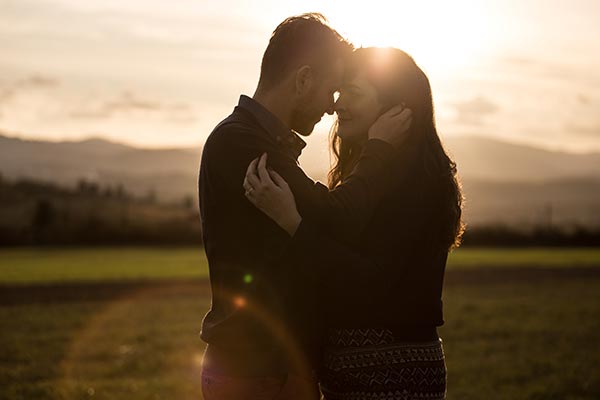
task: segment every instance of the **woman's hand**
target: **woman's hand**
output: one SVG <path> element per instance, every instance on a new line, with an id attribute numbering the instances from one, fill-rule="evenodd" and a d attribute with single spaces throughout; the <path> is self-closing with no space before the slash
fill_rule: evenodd
<path id="1" fill-rule="evenodd" d="M 266 164 L 267 160 L 267 154 L 263 153 L 259 158 L 255 159 L 249 164 L 243 184 L 245 191 L 246 198 L 255 206 L 263 212 L 285 230 L 290 236 L 294 235 L 302 219 L 297 210 L 295 198 L 286 181 L 275 171 L 267 168 Z"/>
<path id="2" fill-rule="evenodd" d="M 369 129 L 368 134 L 368 139 L 379 139 L 389 143 L 398 148 L 402 146 L 408 137 L 409 133 L 409 128 L 412 121 L 412 112 L 410 109 L 406 108 L 404 104 L 401 104 L 393 107 L 378 118 Z"/>

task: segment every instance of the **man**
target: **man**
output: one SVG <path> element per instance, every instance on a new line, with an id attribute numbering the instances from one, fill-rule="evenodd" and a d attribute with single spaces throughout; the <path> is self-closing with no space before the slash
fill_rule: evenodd
<path id="1" fill-rule="evenodd" d="M 252 98 L 242 96 L 235 110 L 213 130 L 204 147 L 199 179 L 200 205 L 204 242 L 209 264 L 213 305 L 203 321 L 201 336 L 208 344 L 203 365 L 203 392 L 206 399 L 318 399 L 318 391 L 312 372 L 315 345 L 314 326 L 311 309 L 315 305 L 312 293 L 321 265 L 298 265 L 293 254 L 302 246 L 292 245 L 288 233 L 259 211 L 246 198 L 242 185 L 250 161 L 267 152 L 269 165 L 288 182 L 304 215 L 317 219 L 324 218 L 358 227 L 365 223 L 393 177 L 386 172 L 397 147 L 401 144 L 410 119 L 410 111 L 391 110 L 370 130 L 368 142 L 357 167 L 346 183 L 331 191 L 307 177 L 296 162 L 305 143 L 298 135 L 309 135 L 324 113 L 333 114 L 334 96 L 342 81 L 345 59 L 354 49 L 318 14 L 305 14 L 286 19 L 274 31 L 263 58 L 258 86 Z"/>

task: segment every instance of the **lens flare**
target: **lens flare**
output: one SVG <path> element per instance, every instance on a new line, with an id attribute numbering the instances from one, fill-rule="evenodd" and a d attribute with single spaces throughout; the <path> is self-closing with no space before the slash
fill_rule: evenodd
<path id="1" fill-rule="evenodd" d="M 236 307 L 238 308 L 242 308 L 246 306 L 247 304 L 245 297 L 237 296 L 233 298 L 233 302 Z"/>

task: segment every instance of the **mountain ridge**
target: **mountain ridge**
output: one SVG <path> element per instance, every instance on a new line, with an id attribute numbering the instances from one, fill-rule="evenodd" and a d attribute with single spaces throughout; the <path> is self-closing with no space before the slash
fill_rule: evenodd
<path id="1" fill-rule="evenodd" d="M 457 163 L 466 198 L 465 214 L 469 223 L 503 223 L 518 224 L 524 221 L 531 225 L 544 220 L 546 210 L 551 206 L 556 222 L 600 225 L 600 153 L 581 154 L 552 151 L 491 139 L 465 136 L 445 138 L 444 143 Z M 198 171 L 202 149 L 189 147 L 161 149 L 141 148 L 94 137 L 76 141 L 50 142 L 0 136 L 0 172 L 5 179 L 35 179 L 74 188 L 82 178 L 103 185 L 121 184 L 130 193 L 143 196 L 153 192 L 160 201 L 177 201 L 191 197 L 197 201 Z M 324 182 L 326 177 L 327 163 L 325 152 L 312 152 L 321 158 L 314 158 L 309 151 L 301 160 L 301 165 L 310 176 Z"/>
<path id="2" fill-rule="evenodd" d="M 189 168 L 197 169 L 202 146 L 194 147 L 149 148 L 139 147 L 94 136 L 85 139 L 54 142 L 37 139 L 33 140 L 7 136 L 0 130 L 0 156 L 5 160 L 0 163 L 0 171 L 4 170 L 9 175 L 13 175 L 15 164 L 19 164 L 19 170 L 28 172 L 27 164 L 52 163 L 59 161 L 64 164 L 87 163 L 91 169 L 107 169 L 113 171 L 119 168 L 130 170 L 134 173 L 147 173 L 172 172 L 189 173 Z M 592 178 L 600 175 L 600 153 L 578 153 L 538 148 L 534 146 L 478 136 L 464 135 L 443 138 L 445 146 L 458 165 L 459 174 L 466 179 L 485 179 L 497 181 L 539 181 L 581 177 Z M 323 159 L 323 155 L 316 157 L 308 155 L 302 163 L 306 170 L 315 172 L 319 176 L 324 176 L 328 161 Z M 71 160 L 65 159 L 65 155 L 70 156 Z M 14 159 L 20 157 L 21 161 Z"/>

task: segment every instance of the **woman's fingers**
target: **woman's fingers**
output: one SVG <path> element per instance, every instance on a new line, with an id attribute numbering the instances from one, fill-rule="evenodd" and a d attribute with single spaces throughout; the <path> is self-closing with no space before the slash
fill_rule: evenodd
<path id="1" fill-rule="evenodd" d="M 280 176 L 277 172 L 271 169 L 268 170 L 268 171 L 272 179 L 277 186 L 283 188 L 287 186 L 288 186 L 287 183 L 284 178 Z"/>
<path id="2" fill-rule="evenodd" d="M 258 163 L 257 170 L 260 180 L 263 185 L 271 185 L 275 186 L 275 185 L 271 179 L 267 170 L 266 164 L 267 160 L 267 153 L 263 153 L 260 158 Z"/>
<path id="3" fill-rule="evenodd" d="M 255 205 L 261 203 L 263 197 L 268 196 L 270 192 L 274 189 L 284 188 L 288 186 L 286 181 L 277 173 L 266 166 L 267 158 L 267 154 L 263 153 L 261 156 L 253 160 L 249 165 L 244 178 L 243 185 L 245 192 L 245 196 Z"/>
<path id="4" fill-rule="evenodd" d="M 390 117 L 390 121 L 394 121 L 392 122 L 397 126 L 402 128 L 402 130 L 406 130 L 410 125 L 412 122 L 412 111 L 409 109 L 404 109 L 403 111 L 396 115 L 392 117 Z"/>
<path id="5" fill-rule="evenodd" d="M 254 159 L 253 159 L 248 166 L 246 173 L 246 177 L 250 176 L 251 175 L 255 175 L 256 173 L 256 167 L 259 159 L 258 157 Z"/>
<path id="6" fill-rule="evenodd" d="M 249 174 L 251 175 L 246 176 L 246 179 L 248 186 L 245 186 L 246 189 L 255 189 L 260 187 L 261 185 L 261 181 L 258 177 L 258 176 L 254 174 Z"/>
<path id="7" fill-rule="evenodd" d="M 407 119 L 411 117 L 412 117 L 412 110 L 406 108 L 402 110 L 402 111 L 392 117 L 396 118 L 396 117 L 400 119 Z"/>
<path id="8" fill-rule="evenodd" d="M 245 177 L 242 185 L 245 191 L 253 191 L 255 187 L 259 186 L 258 185 L 255 181 L 254 185 L 249 181 L 248 177 Z"/>
<path id="9" fill-rule="evenodd" d="M 245 191 L 245 196 L 249 199 L 256 205 L 261 195 L 265 195 L 271 190 L 279 187 L 272 179 L 266 166 L 267 154 L 264 152 L 261 156 L 253 160 L 249 165 L 242 185 Z"/>
<path id="10" fill-rule="evenodd" d="M 257 197 L 256 196 L 253 192 L 254 191 L 247 191 L 245 192 L 245 196 L 254 206 L 258 207 L 259 206 Z"/>
<path id="11" fill-rule="evenodd" d="M 384 115 L 391 117 L 395 116 L 399 114 L 404 110 L 406 109 L 406 107 L 404 103 L 401 103 L 389 109 Z"/>
<path id="12" fill-rule="evenodd" d="M 248 168 L 246 174 L 243 185 L 244 189 L 249 190 L 254 189 L 260 186 L 261 182 L 257 174 L 256 167 L 258 163 L 258 158 L 250 163 Z"/>

